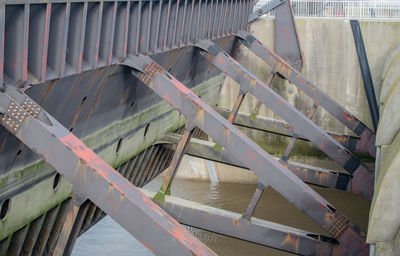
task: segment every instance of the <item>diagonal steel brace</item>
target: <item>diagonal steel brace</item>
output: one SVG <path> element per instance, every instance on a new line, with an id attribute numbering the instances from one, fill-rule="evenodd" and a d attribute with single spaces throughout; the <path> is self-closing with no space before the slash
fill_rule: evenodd
<path id="1" fill-rule="evenodd" d="M 132 68 L 132 74 L 179 111 L 186 117 L 187 121 L 194 124 L 227 150 L 227 152 L 258 175 L 259 183 L 271 186 L 290 202 L 321 226 L 331 236 L 340 242 L 337 250 L 342 254 L 349 254 L 367 255 L 370 247 L 365 243 L 366 236 L 358 227 L 351 223 L 349 219 L 336 209 L 317 193 L 304 183 L 283 165 L 277 161 L 225 119 L 184 85 L 166 71 L 148 56 L 134 56 L 130 55 L 122 64 Z"/>
<path id="2" fill-rule="evenodd" d="M 288 161 L 284 165 L 292 172 L 304 182 L 322 187 L 333 188 L 341 190 L 346 190 L 346 187 L 342 184 L 347 184 L 352 177 L 348 174 L 298 163 L 292 161 Z M 225 149 L 218 148 L 216 143 L 208 141 L 192 138 L 187 146 L 186 154 L 197 157 L 247 169 L 247 167 L 228 154 Z M 165 147 L 174 150 L 181 139 L 181 135 L 177 134 L 168 134 L 158 143 L 163 145 Z"/>
<path id="3" fill-rule="evenodd" d="M 256 11 L 255 11 L 250 14 L 248 19 L 248 23 L 250 23 L 254 21 L 263 15 L 267 13 L 281 5 L 287 1 L 288 0 L 274 0 L 272 1 L 267 3 L 262 7 Z"/>
<path id="4" fill-rule="evenodd" d="M 294 134 L 301 134 L 327 155 L 351 174 L 354 176 L 348 185 L 348 190 L 361 195 L 370 200 L 372 199 L 374 184 L 374 172 L 369 170 L 360 160 L 345 148 L 333 139 L 323 130 L 299 111 L 291 105 L 271 88 L 267 86 L 259 79 L 247 70 L 219 47 L 209 40 L 200 40 L 195 45 L 201 49 L 203 56 L 238 83 L 242 91 L 249 92 L 275 113 L 290 124 L 294 130 Z"/>
<path id="5" fill-rule="evenodd" d="M 349 112 L 330 97 L 323 92 L 299 72 L 278 55 L 264 45 L 248 32 L 240 31 L 236 35 L 244 45 L 252 51 L 264 61 L 274 68 L 274 70 L 284 77 L 306 94 L 313 99 L 314 103 L 322 107 L 332 115 L 339 121 L 351 130 L 357 135 L 361 137 L 355 148 L 363 148 L 368 151 L 371 156 L 375 157 L 376 152 L 375 141 L 375 133 Z"/>
<path id="6" fill-rule="evenodd" d="M 13 86 L 7 86 L 4 92 L 0 92 L 0 111 L 3 115 L 1 122 L 3 126 L 60 173 L 74 186 L 74 190 L 83 196 L 88 198 L 102 209 L 150 250 L 158 255 L 215 255 L 215 253 L 202 243 L 188 231 L 171 217 L 150 199 L 123 177 L 51 116 L 25 94 L 18 90 Z"/>
<path id="7" fill-rule="evenodd" d="M 252 115 L 245 113 L 238 112 L 235 118 L 233 123 L 238 126 L 259 130 L 264 132 L 273 133 L 284 136 L 288 136 L 290 137 L 294 136 L 293 127 L 284 121 L 256 115 Z M 369 152 L 364 149 L 359 147 L 357 149 L 357 144 L 359 144 L 360 138 L 353 136 L 340 134 L 330 131 L 326 131 L 329 136 L 348 149 L 356 153 L 363 154 L 368 154 Z M 226 118 L 230 115 L 230 111 L 226 109 L 215 107 L 218 113 L 219 113 Z M 298 139 L 306 140 L 302 134 L 297 134 Z"/>
<path id="8" fill-rule="evenodd" d="M 251 218 L 248 220 L 242 218 L 240 214 L 208 206 L 171 196 L 165 196 L 165 200 L 159 205 L 179 222 L 183 224 L 236 238 L 253 243 L 262 245 L 302 255 L 331 255 L 333 250 L 337 248 L 337 241 L 329 237 L 271 222 L 255 218 Z M 150 197 L 153 197 L 156 193 L 143 189 L 140 190 Z"/>

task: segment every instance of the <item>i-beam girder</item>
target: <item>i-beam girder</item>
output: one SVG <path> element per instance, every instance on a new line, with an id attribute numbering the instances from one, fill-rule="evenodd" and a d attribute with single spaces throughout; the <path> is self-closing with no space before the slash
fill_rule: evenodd
<path id="1" fill-rule="evenodd" d="M 179 222 L 186 225 L 244 240 L 250 242 L 302 255 L 331 255 L 334 250 L 337 250 L 337 242 L 332 238 L 279 224 L 255 218 L 244 219 L 240 214 L 204 205 L 198 203 L 167 195 L 161 205 L 163 209 Z M 156 193 L 144 189 L 140 189 L 144 194 L 150 197 L 154 197 Z"/>
<path id="2" fill-rule="evenodd" d="M 351 178 L 350 174 L 340 172 L 298 163 L 291 161 L 286 161 L 285 166 L 299 178 L 306 183 L 323 187 L 343 190 L 347 190 L 341 186 L 340 181 L 345 180 L 349 181 Z M 216 143 L 208 141 L 192 138 L 186 148 L 185 153 L 192 156 L 201 158 L 212 161 L 247 169 L 247 166 L 238 161 L 227 153 L 225 149 L 219 148 Z M 157 143 L 164 145 L 163 147 L 175 150 L 178 144 L 181 139 L 181 135 L 177 134 L 169 134 Z M 275 158 L 276 160 L 280 159 Z"/>
<path id="3" fill-rule="evenodd" d="M 202 243 L 187 230 L 172 218 L 156 204 L 110 166 L 44 110 L 25 94 L 13 86 L 7 86 L 0 95 L 0 111 L 3 115 L 1 123 L 4 127 L 18 138 L 35 153 L 52 166 L 70 182 L 73 184 L 73 188 L 76 193 L 88 198 L 114 219 L 150 250 L 159 255 L 215 255 L 215 253 Z"/>
<path id="4" fill-rule="evenodd" d="M 275 72 L 277 72 L 310 97 L 317 106 L 321 106 L 339 121 L 360 137 L 360 141 L 357 143 L 356 148 L 362 148 L 368 151 L 371 156 L 375 157 L 376 152 L 375 141 L 375 133 L 348 111 L 344 107 L 340 106 L 337 102 L 327 95 L 306 78 L 306 77 L 296 70 L 278 55 L 268 48 L 248 32 L 240 31 L 236 35 L 240 40 L 241 43 L 248 48 L 263 60 L 270 65 Z"/>
<path id="5" fill-rule="evenodd" d="M 158 254 L 184 254 L 210 255 L 214 253 L 201 243 L 165 213 L 89 149 L 77 138 L 35 103 L 26 95 L 18 91 L 12 86 L 8 86 L 0 95 L 0 110 L 4 115 L 2 119 L 3 126 L 16 136 L 24 143 L 62 174 L 74 185 L 74 190 L 90 199 L 116 220 L 143 243 Z M 325 229 L 333 237 L 339 241 L 338 252 L 343 253 L 352 252 L 367 253 L 368 247 L 365 242 L 365 235 L 342 214 L 300 180 L 283 165 L 274 159 L 196 96 L 188 89 L 165 71 L 148 57 L 129 56 L 122 64 L 134 69 L 134 73 L 142 81 L 179 110 L 197 126 L 211 136 L 231 154 L 246 166 L 257 173 L 263 186 L 271 186 Z M 130 218 L 133 214 L 142 221 L 133 223 Z M 178 246 L 173 249 L 167 245 L 171 242 Z M 159 235 L 160 239 L 155 238 L 155 234 Z M 233 60 L 227 55 L 228 60 Z M 237 66 L 238 62 L 232 62 Z"/>
<path id="6" fill-rule="evenodd" d="M 286 2 L 288 0 L 274 0 L 266 4 L 262 7 L 256 11 L 251 13 L 248 18 L 248 22 L 250 23 L 254 21 L 258 18 L 276 8 Z"/>
<path id="7" fill-rule="evenodd" d="M 310 141 L 333 160 L 341 166 L 353 176 L 350 183 L 345 183 L 345 179 L 341 185 L 345 188 L 351 186 L 350 190 L 357 194 L 361 194 L 366 198 L 370 200 L 372 199 L 374 184 L 374 173 L 355 156 L 340 144 L 333 139 L 323 130 L 286 101 L 270 87 L 266 85 L 259 79 L 241 65 L 218 46 L 209 40 L 200 40 L 195 43 L 195 46 L 199 47 L 201 52 L 208 60 L 238 83 L 242 91 L 254 95 L 258 100 L 291 125 L 294 130 L 294 134 L 301 134 Z M 363 123 L 358 121 L 359 125 Z M 368 131 L 365 127 L 364 131 Z"/>
<path id="8" fill-rule="evenodd" d="M 368 255 L 369 247 L 365 241 L 365 234 L 345 216 L 291 172 L 283 165 L 268 154 L 259 146 L 247 137 L 233 125 L 221 116 L 212 108 L 149 57 L 145 56 L 129 56 L 122 64 L 132 68 L 132 74 L 179 111 L 186 117 L 188 123 L 194 124 L 221 145 L 231 155 L 258 175 L 259 182 L 263 187 L 271 186 L 290 202 L 321 226 L 331 236 L 337 240 L 339 244 L 334 253 L 353 255 Z"/>
<path id="9" fill-rule="evenodd" d="M 237 126 L 244 127 L 270 133 L 291 137 L 295 135 L 293 129 L 291 125 L 282 120 L 275 119 L 257 115 L 252 115 L 245 113 L 238 112 L 233 122 Z M 355 136 L 339 134 L 331 131 L 326 131 L 326 133 L 339 143 L 348 149 L 356 153 L 363 154 L 369 154 L 368 150 L 363 147 L 359 147 L 360 143 L 360 138 Z M 220 114 L 226 118 L 232 113 L 228 110 L 220 107 L 215 107 L 216 111 Z M 302 134 L 296 134 L 298 137 L 298 139 L 307 140 Z"/>

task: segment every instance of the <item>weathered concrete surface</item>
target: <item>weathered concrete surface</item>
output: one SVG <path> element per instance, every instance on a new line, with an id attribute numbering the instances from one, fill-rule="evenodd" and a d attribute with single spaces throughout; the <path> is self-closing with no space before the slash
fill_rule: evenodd
<path id="1" fill-rule="evenodd" d="M 376 183 L 375 192 L 371 207 L 367 241 L 376 245 L 376 255 L 383 255 L 388 256 L 400 254 L 400 160 L 400 114 L 399 116 L 400 103 L 400 41 L 397 41 L 392 47 L 388 54 L 382 77 L 383 78 L 380 96 L 380 120 L 377 132 L 377 136 L 376 145 L 380 148 L 377 165 L 377 170 L 378 174 Z"/>
<path id="2" fill-rule="evenodd" d="M 400 37 L 392 46 L 389 50 L 388 55 L 387 53 L 385 64 L 383 68 L 381 79 L 382 79 L 382 83 L 380 93 L 379 104 L 383 104 L 385 100 L 388 95 L 389 90 L 396 84 L 398 87 L 400 84 L 400 73 L 398 72 L 400 69 Z"/>
<path id="3" fill-rule="evenodd" d="M 258 177 L 254 172 L 237 167 L 222 164 L 186 155 L 185 155 L 182 161 L 178 172 L 176 176 L 177 178 L 184 179 L 206 181 L 230 182 L 234 183 L 255 184 L 257 183 Z"/>
<path id="4" fill-rule="evenodd" d="M 377 132 L 376 144 L 377 146 L 388 145 L 392 144 L 393 141 L 400 128 L 400 116 L 399 112 L 400 106 L 400 83 L 396 83 L 392 85 L 392 86 L 381 108 L 381 115 L 379 124 Z M 399 70 L 398 68 L 399 77 L 400 79 L 400 61 L 399 63 Z"/>
<path id="5" fill-rule="evenodd" d="M 379 101 L 381 110 L 379 126 L 377 132 L 376 146 L 390 145 L 393 141 L 400 128 L 400 116 L 398 113 L 400 106 L 400 37 L 392 46 L 386 57 L 386 61 L 382 75 L 382 84 Z"/>
<path id="6" fill-rule="evenodd" d="M 377 244 L 377 255 L 398 255 L 399 252 L 398 247 L 395 251 L 395 243 L 397 242 L 396 235 L 398 234 L 400 226 L 400 173 L 400 134 L 398 134 L 394 142 L 389 146 L 383 159 L 376 185 L 375 193 L 371 206 L 367 242 Z M 392 254 L 387 254 L 391 251 L 392 249 Z"/>

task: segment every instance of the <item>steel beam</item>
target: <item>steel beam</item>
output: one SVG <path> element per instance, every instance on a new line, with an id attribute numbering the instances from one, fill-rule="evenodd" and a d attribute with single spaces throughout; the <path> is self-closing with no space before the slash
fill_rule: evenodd
<path id="1" fill-rule="evenodd" d="M 279 56 L 287 61 L 294 68 L 299 71 L 301 71 L 303 66 L 303 59 L 299 41 L 293 12 L 290 0 L 274 0 L 269 2 L 259 9 L 250 14 L 248 21 L 250 23 L 254 21 L 263 15 L 273 10 L 275 11 L 274 16 L 275 16 L 274 29 L 274 36 L 275 44 L 274 42 L 275 51 Z"/>
<path id="2" fill-rule="evenodd" d="M 375 133 L 348 111 L 323 92 L 318 88 L 299 72 L 278 55 L 264 45 L 248 32 L 240 31 L 237 35 L 241 42 L 252 51 L 272 67 L 277 72 L 297 87 L 311 98 L 317 105 L 322 107 L 348 128 L 353 131 L 356 135 L 360 136 L 360 140 L 357 146 L 359 148 L 363 148 L 369 152 L 371 156 L 375 157 L 376 152 L 375 141 Z"/>
<path id="3" fill-rule="evenodd" d="M 270 133 L 274 133 L 279 135 L 291 137 L 294 136 L 293 128 L 289 124 L 282 120 L 274 119 L 262 116 L 238 112 L 235 119 L 233 123 L 238 126 L 244 127 Z M 356 153 L 363 154 L 367 154 L 369 153 L 364 147 L 359 147 L 360 143 L 360 138 L 353 136 L 340 134 L 329 131 L 325 131 L 326 133 L 339 143 L 348 149 Z M 220 114 L 227 119 L 230 113 L 229 110 L 217 107 L 215 107 L 216 111 Z M 297 134 L 298 138 L 302 140 L 308 140 L 301 134 Z"/>
<path id="4" fill-rule="evenodd" d="M 351 179 L 351 175 L 336 171 L 299 163 L 288 160 L 284 165 L 300 179 L 306 183 L 323 187 L 332 188 L 343 190 L 348 189 L 342 184 L 347 184 Z M 248 169 L 247 167 L 228 154 L 224 148 L 220 148 L 216 143 L 210 141 L 206 141 L 194 138 L 192 138 L 186 149 L 186 154 L 196 157 L 242 168 Z M 182 136 L 178 134 L 169 134 L 157 143 L 163 144 L 163 147 L 175 150 L 176 146 L 179 142 Z M 274 159 L 278 160 L 280 159 L 276 158 Z"/>
<path id="5" fill-rule="evenodd" d="M 228 0 L 221 0 L 217 2 L 207 2 L 196 0 L 152 1 L 110 0 L 105 1 L 91 0 L 2 0 L 0 4 L 0 84 L 15 84 L 19 81 L 35 84 L 77 74 L 85 71 L 108 66 L 117 63 L 119 58 L 124 58 L 129 54 L 151 54 L 164 52 L 183 47 L 200 38 L 217 39 L 233 34 L 247 27 L 247 21 L 251 0 L 234 1 Z"/>
<path id="6" fill-rule="evenodd" d="M 72 249 L 82 225 L 84 219 L 90 203 L 86 201 L 86 198 L 76 194 L 72 194 L 72 201 L 69 207 L 68 213 L 65 220 L 56 244 L 53 254 L 53 256 L 63 256 L 63 255 L 67 256 L 71 255 Z"/>
<path id="7" fill-rule="evenodd" d="M 259 146 L 247 137 L 234 126 L 221 116 L 212 108 L 150 58 L 146 56 L 137 57 L 132 55 L 121 63 L 132 69 L 132 74 L 179 111 L 186 117 L 187 121 L 194 124 L 227 150 L 227 152 L 258 175 L 259 181 L 264 186 L 270 185 L 284 197 L 317 223 L 339 242 L 338 251 L 342 254 L 349 254 L 368 255 L 369 247 L 365 241 L 366 235 L 345 216 L 317 193 L 299 179 L 283 165 L 273 158 Z"/>
<path id="8" fill-rule="evenodd" d="M 253 215 L 257 205 L 259 202 L 263 193 L 265 188 L 263 184 L 259 183 L 256 189 L 248 206 L 245 213 L 242 216 L 242 218 L 248 220 L 248 222 Z"/>
<path id="9" fill-rule="evenodd" d="M 248 23 L 250 23 L 254 21 L 263 15 L 267 13 L 281 5 L 287 1 L 288 0 L 274 0 L 272 1 L 267 3 L 262 7 L 256 11 L 255 11 L 250 14 L 248 19 Z"/>
<path id="10" fill-rule="evenodd" d="M 195 45 L 201 49 L 203 56 L 238 83 L 242 91 L 250 93 L 275 113 L 290 124 L 294 128 L 294 135 L 301 134 L 347 171 L 353 175 L 351 182 L 344 186 L 350 186 L 349 190 L 353 191 L 354 193 L 361 194 L 366 198 L 370 200 L 372 199 L 374 184 L 374 172 L 372 171 L 350 152 L 334 140 L 323 130 L 291 105 L 271 88 L 266 85 L 259 79 L 247 70 L 219 47 L 209 40 L 200 40 Z"/>
<path id="11" fill-rule="evenodd" d="M 295 22 L 292 8 L 291 4 L 291 0 L 286 0 L 282 5 L 278 6 L 275 10 L 274 33 L 274 47 L 275 51 L 280 57 L 288 62 L 295 69 L 301 73 L 303 66 L 303 58 L 301 50 Z"/>
<path id="12" fill-rule="evenodd" d="M 360 26 L 358 20 L 350 20 L 354 40 L 359 62 L 362 77 L 365 91 L 371 115 L 371 117 L 374 127 L 375 131 L 377 130 L 379 119 L 379 110 L 375 93 L 375 90 L 370 69 L 369 67 L 367 55 L 365 48 L 362 34 Z"/>
<path id="13" fill-rule="evenodd" d="M 302 255 L 330 255 L 338 248 L 335 239 L 275 223 L 255 218 L 251 218 L 248 220 L 244 219 L 240 214 L 204 205 L 172 196 L 166 196 L 164 202 L 160 204 L 162 208 L 182 224 L 225 235 L 253 243 L 262 245 Z M 156 193 L 143 189 L 140 190 L 149 197 L 153 197 Z"/>
<path id="14" fill-rule="evenodd" d="M 173 219 L 150 199 L 124 178 L 77 138 L 26 95 L 12 86 L 8 86 L 0 95 L 0 111 L 3 115 L 1 122 L 3 126 L 52 166 L 70 182 L 74 185 L 74 190 L 83 196 L 88 198 L 102 209 L 150 250 L 159 255 L 214 255 L 216 254 L 203 244 L 182 226 Z"/>
<path id="15" fill-rule="evenodd" d="M 172 159 L 167 171 L 160 189 L 160 193 L 166 194 L 170 194 L 170 192 L 171 186 L 179 167 L 185 153 L 186 148 L 190 140 L 193 135 L 194 129 L 196 127 L 189 125 L 191 124 L 187 124 L 184 128 L 183 134 L 178 144 L 177 145 L 175 152 Z"/>

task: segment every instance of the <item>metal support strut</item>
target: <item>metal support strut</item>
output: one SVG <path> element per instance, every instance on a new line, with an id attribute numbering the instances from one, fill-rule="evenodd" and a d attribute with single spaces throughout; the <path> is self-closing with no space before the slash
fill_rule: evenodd
<path id="1" fill-rule="evenodd" d="M 283 165 L 273 158 L 261 148 L 220 115 L 185 86 L 163 69 L 148 56 L 130 56 L 121 63 L 133 69 L 131 73 L 184 115 L 188 121 L 194 124 L 221 145 L 227 152 L 256 173 L 262 186 L 270 185 L 284 197 L 311 218 L 340 243 L 334 251 L 344 254 L 368 255 L 369 247 L 365 241 L 365 234 L 346 217 L 317 193 L 299 179 Z"/>
<path id="2" fill-rule="evenodd" d="M 200 40 L 195 45 L 201 49 L 204 57 L 237 82 L 242 90 L 250 93 L 292 126 L 294 130 L 294 134 L 301 134 L 337 163 L 354 176 L 349 184 L 342 183 L 338 185 L 348 188 L 348 190 L 358 194 L 362 194 L 366 198 L 371 200 L 373 194 L 374 182 L 374 173 L 367 168 L 359 159 L 332 138 L 323 130 L 286 101 L 282 97 L 247 70 L 219 47 L 209 40 Z"/>
<path id="3" fill-rule="evenodd" d="M 178 144 L 174 154 L 171 162 L 168 168 L 167 172 L 165 176 L 159 192 L 154 199 L 156 200 L 161 199 L 161 201 L 164 197 L 162 196 L 166 194 L 170 195 L 171 186 L 174 179 L 178 170 L 183 157 L 185 153 L 186 148 L 193 134 L 195 126 L 193 126 L 188 123 L 187 123 L 184 128 L 183 134 L 179 143 Z"/>
<path id="4" fill-rule="evenodd" d="M 237 114 L 233 123 L 237 126 L 244 127 L 270 133 L 274 133 L 279 135 L 292 137 L 294 136 L 293 129 L 289 124 L 282 120 L 279 120 L 257 115 L 261 102 L 258 100 L 256 106 L 250 115 L 245 113 L 239 113 Z M 364 148 L 356 148 L 356 146 L 359 142 L 360 138 L 355 136 L 345 135 L 332 132 L 326 130 L 326 133 L 339 143 L 348 149 L 356 153 L 363 154 L 368 154 L 368 151 L 364 150 Z M 217 112 L 226 118 L 229 116 L 230 112 L 226 109 L 216 107 Z M 297 134 L 298 138 L 302 140 L 308 140 L 301 134 Z"/>
<path id="5" fill-rule="evenodd" d="M 1 124 L 66 178 L 74 186 L 74 190 L 83 196 L 88 198 L 108 214 L 149 249 L 158 255 L 216 255 L 212 251 L 172 218 L 156 204 L 110 166 L 57 121 L 42 109 L 31 99 L 13 86 L 8 86 L 5 91 L 0 93 L 0 111 L 3 115 Z M 66 243 L 60 240 L 60 245 Z"/>
<path id="6" fill-rule="evenodd" d="M 375 131 L 377 130 L 379 119 L 379 110 L 376 98 L 374 85 L 373 82 L 371 72 L 369 67 L 368 60 L 364 43 L 360 26 L 358 20 L 350 20 L 354 40 L 359 62 L 361 72 L 365 91 L 371 115 L 371 117 L 374 127 Z"/>
<path id="7" fill-rule="evenodd" d="M 375 143 L 375 133 L 344 108 L 337 103 L 313 84 L 299 72 L 291 66 L 283 59 L 256 39 L 256 38 L 249 33 L 241 30 L 237 35 L 241 42 L 243 44 L 263 60 L 271 66 L 271 67 L 306 94 L 315 102 L 313 103 L 322 107 L 332 115 L 339 121 L 351 130 L 357 135 L 361 137 L 355 148 L 365 148 L 371 156 L 375 157 L 376 150 Z"/>
<path id="8" fill-rule="evenodd" d="M 82 225 L 86 213 L 88 209 L 88 204 L 85 198 L 77 194 L 73 194 L 69 210 L 66 219 L 64 223 L 54 251 L 52 256 L 60 256 L 64 255 L 66 256 L 71 255 L 73 247 Z"/>
<path id="9" fill-rule="evenodd" d="M 349 174 L 327 169 L 320 168 L 304 164 L 298 163 L 288 160 L 284 165 L 301 180 L 306 183 L 328 188 L 345 190 L 347 189 L 338 185 L 344 181 L 346 183 L 350 181 L 351 177 Z M 213 142 L 196 139 L 192 138 L 185 152 L 189 155 L 225 164 L 247 169 L 249 168 L 227 153 L 225 149 L 221 149 Z M 163 145 L 163 147 L 174 150 L 181 139 L 181 135 L 177 134 L 169 134 L 160 141 L 158 143 Z M 276 160 L 280 160 L 277 157 Z"/>
<path id="10" fill-rule="evenodd" d="M 209 231 L 225 235 L 253 243 L 270 247 L 302 255 L 332 255 L 334 251 L 338 249 L 337 241 L 329 237 L 271 222 L 255 218 L 243 219 L 240 214 L 220 209 L 166 195 L 161 207 L 181 223 L 187 225 Z M 141 189 L 148 197 L 153 197 L 156 193 Z"/>

